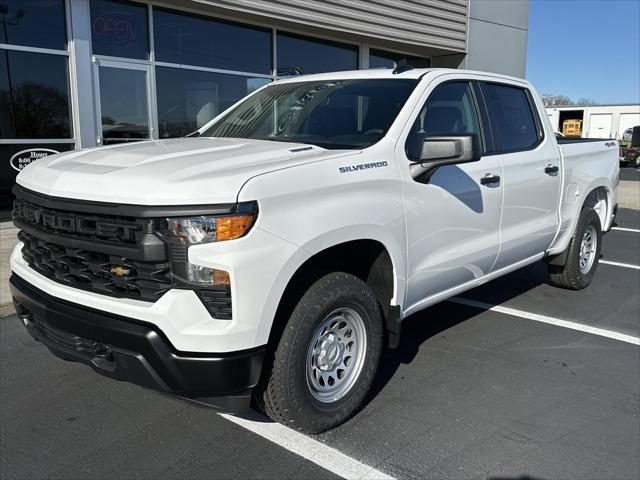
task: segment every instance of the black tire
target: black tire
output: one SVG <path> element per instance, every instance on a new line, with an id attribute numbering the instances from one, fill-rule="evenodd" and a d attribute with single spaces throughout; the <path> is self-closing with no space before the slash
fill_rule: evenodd
<path id="1" fill-rule="evenodd" d="M 383 344 L 383 320 L 380 307 L 369 286 L 358 278 L 346 273 L 336 272 L 325 275 L 314 283 L 301 297 L 291 314 L 275 349 L 272 368 L 256 393 L 260 397 L 257 402 L 272 419 L 299 431 L 311 434 L 321 433 L 339 425 L 355 414 L 362 405 L 372 385 L 378 366 Z M 307 376 L 307 356 L 310 343 L 316 332 L 331 313 L 344 308 L 356 312 L 362 320 L 366 345 L 359 375 L 353 377 L 350 389 L 340 398 L 335 401 L 320 401 L 315 397 Z"/>
<path id="2" fill-rule="evenodd" d="M 567 257 L 565 265 L 560 266 L 556 265 L 550 265 L 549 270 L 551 282 L 556 286 L 561 288 L 575 290 L 583 289 L 590 285 L 596 271 L 601 253 L 602 237 L 601 225 L 599 215 L 592 209 L 586 208 L 581 211 L 574 235 L 569 245 Z M 595 230 L 595 239 L 596 243 L 595 252 L 595 257 L 589 271 L 582 272 L 580 266 L 580 251 L 583 237 L 590 226 Z"/>

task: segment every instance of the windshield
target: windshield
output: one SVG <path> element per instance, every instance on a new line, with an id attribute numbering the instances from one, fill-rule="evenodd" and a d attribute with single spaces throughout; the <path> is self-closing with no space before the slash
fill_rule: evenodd
<path id="1" fill-rule="evenodd" d="M 407 79 L 362 79 L 358 80 L 314 81 L 278 84 L 265 88 L 242 102 L 200 135 L 200 136 L 242 138 L 313 144 L 329 149 L 359 149 L 371 146 L 384 136 L 398 113 L 417 84 L 419 80 Z"/>

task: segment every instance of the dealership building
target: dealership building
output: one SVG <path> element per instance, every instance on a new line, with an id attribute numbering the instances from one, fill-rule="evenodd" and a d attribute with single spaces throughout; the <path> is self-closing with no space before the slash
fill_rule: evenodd
<path id="1" fill-rule="evenodd" d="M 525 70 L 529 10 L 528 0 L 505 2 L 501 0 L 438 0 L 426 1 L 398 0 L 197 0 L 149 1 L 82 0 L 0 0 L 0 211 L 10 209 L 11 188 L 20 169 L 39 158 L 56 152 L 127 142 L 185 136 L 248 93 L 279 77 L 351 69 L 392 68 L 401 58 L 416 66 L 467 68 L 524 76 Z"/>

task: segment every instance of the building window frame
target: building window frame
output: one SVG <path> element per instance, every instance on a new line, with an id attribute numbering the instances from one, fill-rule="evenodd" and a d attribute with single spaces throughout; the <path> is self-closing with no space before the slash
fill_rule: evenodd
<path id="1" fill-rule="evenodd" d="M 64 0 L 65 16 L 66 44 L 66 50 L 10 44 L 0 42 L 0 52 L 9 51 L 14 51 L 62 56 L 67 58 L 67 65 L 69 94 L 70 116 L 71 127 L 70 130 L 71 136 L 67 138 L 0 138 L 0 145 L 23 144 L 72 144 L 75 146 L 80 122 L 76 115 L 75 101 L 76 95 L 75 86 L 72 80 L 73 75 L 71 46 L 72 42 L 72 36 L 70 10 L 70 0 Z"/>
<path id="2" fill-rule="evenodd" d="M 355 47 L 357 51 L 357 69 L 362 70 L 369 68 L 369 56 L 371 49 L 381 50 L 411 56 L 418 56 L 405 51 L 386 47 L 370 42 L 359 42 L 341 38 L 339 36 L 314 32 L 310 33 L 297 28 L 277 28 L 270 23 L 237 18 L 232 15 L 214 14 L 204 9 L 188 7 L 184 8 L 178 8 L 170 3 L 159 0 L 127 0 L 133 3 L 144 5 L 147 9 L 149 53 L 148 59 L 138 59 L 94 54 L 90 38 L 92 72 L 95 72 L 95 65 L 101 62 L 124 62 L 148 66 L 149 86 L 148 98 L 150 113 L 150 140 L 156 140 L 160 139 L 157 96 L 156 67 L 166 67 L 221 74 L 241 76 L 247 78 L 264 78 L 273 81 L 277 80 L 278 58 L 277 37 L 279 33 L 301 36 L 314 40 L 333 42 Z M 155 49 L 154 8 L 160 8 L 164 10 L 172 10 L 178 13 L 187 15 L 191 14 L 218 20 L 232 22 L 250 27 L 267 28 L 271 34 L 271 70 L 270 74 L 223 69 L 219 68 L 160 61 L 156 60 Z M 100 109 L 99 96 L 94 98 L 95 132 L 96 145 L 102 133 L 98 113 Z M 69 28 L 67 36 L 72 36 Z M 432 57 L 425 57 L 431 61 Z M 88 18 L 89 24 L 92 19 Z"/>

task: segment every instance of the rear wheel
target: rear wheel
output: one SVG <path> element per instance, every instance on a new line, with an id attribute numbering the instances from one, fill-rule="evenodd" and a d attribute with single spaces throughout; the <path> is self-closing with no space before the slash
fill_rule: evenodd
<path id="1" fill-rule="evenodd" d="M 599 262 L 601 251 L 601 242 L 602 236 L 600 219 L 597 213 L 592 209 L 583 209 L 580 215 L 574 236 L 570 244 L 565 265 L 550 265 L 549 270 L 552 283 L 557 286 L 563 288 L 577 290 L 585 288 L 591 283 Z"/>
<path id="2" fill-rule="evenodd" d="M 261 391 L 257 392 L 266 413 L 275 420 L 297 430 L 313 434 L 322 432 L 343 423 L 359 409 L 369 391 L 377 370 L 383 342 L 383 322 L 380 307 L 370 288 L 361 279 L 349 274 L 337 272 L 326 275 L 317 281 L 306 291 L 293 310 L 275 351 L 271 372 Z"/>

